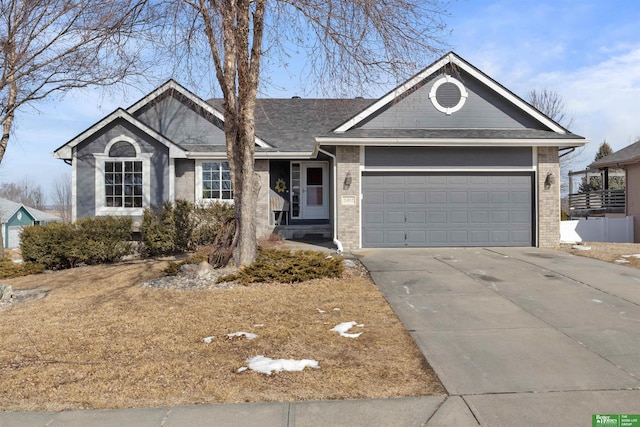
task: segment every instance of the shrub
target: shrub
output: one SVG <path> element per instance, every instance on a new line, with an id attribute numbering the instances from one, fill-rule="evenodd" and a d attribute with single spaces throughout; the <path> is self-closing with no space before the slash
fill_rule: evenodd
<path id="1" fill-rule="evenodd" d="M 131 238 L 131 228 L 132 222 L 130 218 L 97 217 L 99 218 L 84 218 L 73 224 L 55 222 L 42 226 L 25 227 L 21 235 L 21 246 L 22 256 L 25 261 L 38 263 L 44 265 L 48 269 L 61 269 L 74 267 L 82 263 L 93 264 L 117 261 L 126 255 L 132 253 Z"/>
<path id="2" fill-rule="evenodd" d="M 173 205 L 166 201 L 161 208 L 153 210 L 148 208 L 144 210 L 142 223 L 140 228 L 143 245 L 143 253 L 148 256 L 153 256 L 170 254 L 176 252 L 176 230 Z"/>
<path id="3" fill-rule="evenodd" d="M 192 242 L 196 245 L 203 245 L 212 244 L 221 226 L 226 220 L 235 216 L 235 208 L 233 204 L 218 202 L 207 204 L 201 204 L 194 207 L 193 216 L 193 223 L 194 229 L 192 235 Z"/>
<path id="4" fill-rule="evenodd" d="M 254 264 L 243 268 L 236 273 L 220 277 L 217 281 L 238 281 L 244 284 L 260 282 L 270 282 L 293 283 L 326 277 L 340 277 L 343 272 L 343 264 L 341 259 L 320 251 L 300 251 L 292 252 L 285 250 L 260 248 Z"/>
<path id="5" fill-rule="evenodd" d="M 30 263 L 32 262 L 14 263 L 10 258 L 4 257 L 0 259 L 0 279 L 6 279 L 28 275 L 33 274 L 37 274 L 43 272 L 44 266 L 40 264 Z"/>
<path id="6" fill-rule="evenodd" d="M 174 211 L 175 241 L 175 248 L 180 251 L 186 251 L 193 248 L 193 244 L 192 237 L 195 223 L 194 212 L 194 204 L 185 200 L 177 200 Z"/>
<path id="7" fill-rule="evenodd" d="M 571 220 L 569 215 L 566 211 L 562 210 L 561 211 L 561 221 Z"/>

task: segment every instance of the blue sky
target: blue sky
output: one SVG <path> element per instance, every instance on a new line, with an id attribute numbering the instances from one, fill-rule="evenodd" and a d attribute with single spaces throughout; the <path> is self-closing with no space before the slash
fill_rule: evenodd
<path id="1" fill-rule="evenodd" d="M 459 0 L 452 5 L 446 21 L 452 33 L 446 39 L 450 49 L 520 96 L 525 97 L 529 90 L 546 88 L 557 92 L 564 98 L 567 113 L 574 118 L 570 130 L 591 140 L 574 169 L 582 168 L 591 161 L 600 143 L 605 140 L 616 150 L 640 139 L 640 32 L 637 27 L 640 16 L 640 2 L 625 0 L 591 1 L 535 0 L 497 0 L 491 1 Z M 61 175 L 70 174 L 71 168 L 50 155 L 52 151 L 118 107 L 127 107 L 154 87 L 116 91 L 106 96 L 88 91 L 72 93 L 61 100 L 51 100 L 19 113 L 16 127 L 0 169 L 0 182 L 17 182 L 28 176 L 42 185 L 45 193 L 49 192 L 52 180 Z M 267 95 L 287 98 L 300 90 L 292 85 L 278 90 L 271 88 Z M 426 58 L 424 66 L 428 65 L 434 58 Z M 206 98 L 209 94 L 199 93 Z"/>

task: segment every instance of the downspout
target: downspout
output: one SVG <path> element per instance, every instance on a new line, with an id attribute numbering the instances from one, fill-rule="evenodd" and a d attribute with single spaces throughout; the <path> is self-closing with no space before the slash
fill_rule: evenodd
<path id="1" fill-rule="evenodd" d="M 333 159 L 333 194 L 334 198 L 333 203 L 333 242 L 337 248 L 337 252 L 340 256 L 344 252 L 342 243 L 338 240 L 337 235 L 337 170 L 337 160 L 335 155 L 318 147 L 318 151 L 328 156 Z"/>

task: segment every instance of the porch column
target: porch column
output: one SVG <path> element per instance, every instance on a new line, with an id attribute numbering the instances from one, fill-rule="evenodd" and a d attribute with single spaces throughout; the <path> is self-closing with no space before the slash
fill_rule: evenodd
<path id="1" fill-rule="evenodd" d="M 333 218 L 337 223 L 337 237 L 342 243 L 345 250 L 350 249 L 358 249 L 360 245 L 360 234 L 361 230 L 360 219 L 360 207 L 361 203 L 360 192 L 360 151 L 359 147 L 345 147 L 337 146 L 336 151 L 337 173 L 337 183 L 336 181 L 337 193 L 335 199 L 337 206 L 337 218 Z"/>
<path id="2" fill-rule="evenodd" d="M 537 169 L 538 215 L 537 225 L 538 229 L 538 247 L 553 247 L 559 244 L 560 238 L 560 173 L 558 151 L 557 147 L 538 147 Z M 554 176 L 556 179 L 546 179 L 549 175 Z"/>

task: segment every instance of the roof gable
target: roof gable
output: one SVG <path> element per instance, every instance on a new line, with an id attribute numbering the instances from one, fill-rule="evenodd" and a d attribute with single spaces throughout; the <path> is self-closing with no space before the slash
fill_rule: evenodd
<path id="1" fill-rule="evenodd" d="M 21 210 L 26 213 L 35 221 L 61 221 L 60 217 L 39 210 L 31 207 L 25 206 L 24 204 L 5 199 L 0 197 L 0 222 L 4 223 L 15 215 Z"/>
<path id="2" fill-rule="evenodd" d="M 169 80 L 152 92 L 128 108 L 128 112 L 159 132 L 181 145 L 185 144 L 198 145 L 226 145 L 224 133 L 224 115 L 217 109 L 173 80 Z M 269 144 L 256 137 L 256 146 L 269 149 Z"/>
<path id="3" fill-rule="evenodd" d="M 62 159 L 71 159 L 73 148 L 89 138 L 96 133 L 118 120 L 123 120 L 131 124 L 162 144 L 169 148 L 169 153 L 170 157 L 178 158 L 182 158 L 186 157 L 185 150 L 166 137 L 137 119 L 125 110 L 119 108 L 65 144 L 54 151 L 54 157 Z"/>
<path id="4" fill-rule="evenodd" d="M 471 93 L 467 94 L 469 103 L 474 104 L 477 111 L 480 107 L 488 108 L 485 113 L 494 112 L 493 121 L 485 122 L 484 127 L 491 128 L 509 128 L 524 127 L 550 131 L 562 135 L 567 134 L 568 131 L 545 115 L 451 51 L 446 55 L 401 85 L 391 91 L 370 106 L 336 128 L 334 133 L 343 133 L 356 128 L 389 128 L 389 124 L 400 125 L 400 129 L 415 128 L 478 128 L 477 124 L 471 126 L 463 113 L 467 105 L 460 111 L 447 116 L 456 120 L 448 120 L 449 125 L 443 126 L 443 112 L 436 112 L 430 99 L 434 82 L 440 78 L 448 75 L 464 81 L 465 89 L 471 89 Z M 414 116 L 421 111 L 416 106 L 430 109 L 430 114 L 423 114 L 418 120 L 410 118 L 403 123 L 396 120 L 404 110 L 410 109 Z M 478 122 L 482 120 L 481 116 L 474 119 Z M 474 113 L 472 104 L 469 112 Z M 441 120 L 432 120 L 437 117 Z"/>

